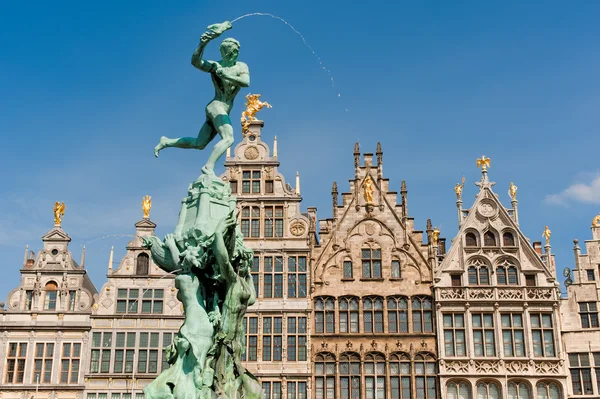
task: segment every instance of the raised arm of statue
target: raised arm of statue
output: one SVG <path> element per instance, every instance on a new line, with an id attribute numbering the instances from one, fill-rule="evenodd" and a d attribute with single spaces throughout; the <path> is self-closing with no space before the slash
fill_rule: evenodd
<path id="1" fill-rule="evenodd" d="M 224 23 L 213 24 L 207 27 L 207 29 L 201 36 L 199 45 L 192 56 L 192 65 L 201 70 L 207 72 L 214 72 L 219 65 L 217 62 L 204 60 L 202 58 L 205 47 L 210 41 L 218 37 L 227 30 L 231 29 L 232 25 L 229 21 L 222 22 Z"/>

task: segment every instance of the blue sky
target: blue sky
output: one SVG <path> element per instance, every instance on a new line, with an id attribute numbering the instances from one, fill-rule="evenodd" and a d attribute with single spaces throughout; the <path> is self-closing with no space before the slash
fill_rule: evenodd
<path id="1" fill-rule="evenodd" d="M 508 183 L 517 183 L 521 229 L 533 241 L 539 241 L 545 224 L 551 228 L 558 269 L 573 267 L 572 239 L 589 240 L 591 219 L 600 211 L 600 170 L 598 153 L 600 112 L 599 2 L 529 2 L 507 1 L 418 2 L 264 1 L 215 2 L 193 1 L 32 2 L 6 1 L 0 3 L 0 126 L 1 137 L 0 242 L 4 275 L 0 285 L 0 299 L 18 285 L 25 244 L 37 252 L 41 247 L 40 237 L 52 228 L 52 206 L 57 199 L 68 204 L 63 226 L 73 239 L 70 247 L 78 260 L 83 243 L 88 245 L 87 267 L 98 289 L 104 282 L 110 247 L 115 246 L 117 260 L 124 254 L 127 240 L 141 216 L 140 203 L 143 194 L 153 196 L 152 218 L 159 226 L 160 237 L 174 228 L 180 200 L 189 184 L 199 173 L 207 154 L 194 151 L 166 150 L 157 161 L 151 152 L 160 136 L 194 136 L 204 120 L 204 107 L 213 94 L 209 78 L 190 66 L 190 57 L 205 26 L 252 12 L 268 12 L 282 17 L 300 31 L 334 78 L 334 88 L 327 72 L 298 35 L 278 20 L 261 16 L 241 19 L 228 34 L 242 42 L 240 59 L 251 67 L 251 89 L 242 92 L 231 115 L 239 115 L 247 91 L 262 93 L 274 108 L 263 112 L 265 141 L 278 135 L 281 169 L 291 182 L 296 171 L 302 176 L 303 207 L 318 206 L 320 219 L 331 216 L 330 186 L 335 179 L 343 192 L 353 174 L 353 142 L 360 141 L 362 151 L 374 152 L 378 140 L 384 148 L 384 173 L 398 192 L 401 180 L 408 181 L 409 212 L 421 230 L 429 217 L 449 240 L 457 232 L 454 184 L 466 176 L 465 206 L 470 206 L 480 174 L 474 160 L 483 154 L 492 158 L 490 177 L 505 206 L 509 206 Z M 216 43 L 207 50 L 207 58 L 218 58 Z"/>

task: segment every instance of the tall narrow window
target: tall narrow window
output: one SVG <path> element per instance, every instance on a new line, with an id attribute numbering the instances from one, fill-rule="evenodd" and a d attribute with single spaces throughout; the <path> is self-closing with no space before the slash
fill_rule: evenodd
<path id="1" fill-rule="evenodd" d="M 595 273 L 594 269 L 588 269 L 587 271 L 586 269 L 587 275 L 588 282 L 589 281 L 595 281 Z"/>
<path id="2" fill-rule="evenodd" d="M 468 247 L 476 247 L 478 246 L 478 242 L 476 234 L 472 232 L 467 232 L 465 235 L 465 245 Z"/>
<path id="3" fill-rule="evenodd" d="M 408 301 L 406 297 L 390 297 L 387 299 L 388 319 L 388 329 L 390 333 L 408 333 Z"/>
<path id="4" fill-rule="evenodd" d="M 315 399 L 336 399 L 336 388 L 335 384 L 336 366 L 335 359 L 331 354 L 325 353 L 327 354 L 317 354 L 314 365 L 315 371 Z"/>
<path id="5" fill-rule="evenodd" d="M 264 259 L 264 275 L 263 298 L 283 298 L 283 257 L 279 256 L 271 257 L 267 255 Z"/>
<path id="6" fill-rule="evenodd" d="M 429 333 L 433 332 L 433 318 L 432 299 L 429 297 L 420 296 L 418 297 L 412 297 L 412 307 L 413 332 L 418 332 Z"/>
<path id="7" fill-rule="evenodd" d="M 470 389 L 467 383 L 463 382 L 449 382 L 447 386 L 447 399 L 471 399 Z"/>
<path id="8" fill-rule="evenodd" d="M 60 382 L 64 384 L 77 384 L 79 379 L 80 362 L 81 352 L 81 343 L 63 343 L 62 347 L 61 366 L 61 373 Z"/>
<path id="9" fill-rule="evenodd" d="M 118 289 L 117 296 L 116 313 L 137 313 L 138 309 L 139 289 Z"/>
<path id="10" fill-rule="evenodd" d="M 444 338 L 445 355 L 450 357 L 459 356 L 466 356 L 465 333 L 464 315 L 456 313 L 443 314 Z"/>
<path id="11" fill-rule="evenodd" d="M 498 384 L 491 382 L 478 382 L 477 385 L 477 399 L 499 399 L 501 398 L 500 394 L 501 390 Z"/>
<path id="12" fill-rule="evenodd" d="M 52 310 L 50 311 L 56 310 L 58 287 L 55 282 L 48 282 L 45 286 L 45 293 L 44 310 Z"/>
<path id="13" fill-rule="evenodd" d="M 341 398 L 346 399 L 360 399 L 361 373 L 360 357 L 356 354 L 353 353 L 341 354 L 339 366 L 340 376 L 340 384 Z"/>
<path id="14" fill-rule="evenodd" d="M 364 364 L 364 381 L 365 385 L 366 399 L 384 399 L 386 391 L 385 380 L 386 382 L 386 368 L 385 359 L 380 354 L 367 354 Z"/>
<path id="15" fill-rule="evenodd" d="M 391 398 L 396 399 L 411 399 L 411 370 L 410 359 L 407 354 L 392 354 L 389 367 L 390 367 L 390 388 Z"/>
<path id="16" fill-rule="evenodd" d="M 251 268 L 251 274 L 255 292 L 255 294 L 258 298 L 259 292 L 259 271 L 260 259 L 257 255 L 253 257 L 253 262 Z"/>
<path id="17" fill-rule="evenodd" d="M 363 299 L 363 313 L 364 327 L 363 332 L 368 333 L 384 333 L 383 322 L 383 299 L 378 297 L 368 298 Z"/>
<path id="18" fill-rule="evenodd" d="M 391 277 L 394 278 L 401 278 L 401 274 L 400 261 L 398 260 L 392 260 L 391 267 Z"/>
<path id="19" fill-rule="evenodd" d="M 162 359 L 162 361 L 161 372 L 169 368 L 170 364 L 169 363 L 168 353 L 169 353 L 168 349 L 170 348 L 173 342 L 174 334 L 175 333 L 163 332 L 163 337 L 162 346 L 163 350 L 161 355 Z"/>
<path id="20" fill-rule="evenodd" d="M 498 285 L 518 285 L 517 270 L 515 266 L 511 264 L 508 260 L 504 260 L 498 265 L 496 269 L 497 277 L 497 281 Z"/>
<path id="21" fill-rule="evenodd" d="M 306 298 L 307 294 L 307 260 L 306 256 L 288 256 L 288 298 Z"/>
<path id="22" fill-rule="evenodd" d="M 504 232 L 503 235 L 503 246 L 515 246 L 515 240 L 513 234 L 509 232 Z"/>
<path id="23" fill-rule="evenodd" d="M 525 355 L 524 333 L 522 315 L 514 313 L 501 314 L 503 340 L 504 356 L 507 357 L 524 357 Z"/>
<path id="24" fill-rule="evenodd" d="M 33 295 L 33 291 L 32 290 L 28 290 L 27 292 L 26 290 L 25 301 L 25 307 L 24 305 L 25 310 L 32 310 Z"/>
<path id="25" fill-rule="evenodd" d="M 432 356 L 424 354 L 416 354 L 414 364 L 415 378 L 416 398 L 421 399 L 437 399 L 436 373 L 436 361 Z"/>
<path id="26" fill-rule="evenodd" d="M 492 357 L 496 356 L 495 348 L 494 331 L 493 314 L 472 314 L 474 348 L 475 352 L 475 356 L 484 357 Z"/>
<path id="27" fill-rule="evenodd" d="M 92 336 L 90 371 L 92 373 L 110 373 L 112 338 L 112 332 L 94 332 Z"/>
<path id="28" fill-rule="evenodd" d="M 241 209 L 241 230 L 243 235 L 247 238 L 249 237 L 256 238 L 260 237 L 260 208 L 256 206 L 248 206 Z"/>
<path id="29" fill-rule="evenodd" d="M 347 260 L 343 262 L 343 278 L 346 279 L 352 279 L 353 277 L 352 262 L 349 260 Z"/>
<path id="30" fill-rule="evenodd" d="M 137 256 L 136 265 L 136 275 L 142 275 L 144 276 L 149 274 L 149 255 L 145 253 L 141 253 Z"/>
<path id="31" fill-rule="evenodd" d="M 283 237 L 283 206 L 266 206 L 264 210 L 265 214 L 265 237 Z"/>
<path id="32" fill-rule="evenodd" d="M 8 343 L 5 383 L 10 384 L 23 383 L 24 380 L 25 364 L 27 356 L 27 343 L 13 343 Z"/>
<path id="33" fill-rule="evenodd" d="M 287 322 L 287 361 L 306 361 L 307 357 L 306 342 L 307 342 L 306 327 L 306 317 L 288 317 Z"/>
<path id="34" fill-rule="evenodd" d="M 334 327 L 335 319 L 334 314 L 335 310 L 333 298 L 322 298 L 320 297 L 315 299 L 315 332 L 320 333 L 334 333 Z"/>
<path id="35" fill-rule="evenodd" d="M 282 317 L 263 317 L 263 361 L 282 361 Z"/>
<path id="36" fill-rule="evenodd" d="M 345 297 L 339 299 L 339 333 L 359 333 L 359 303 L 358 298 L 352 297 Z"/>
<path id="37" fill-rule="evenodd" d="M 263 394 L 262 399 L 281 399 L 282 397 L 281 386 L 281 382 L 277 381 L 263 381 L 262 384 Z"/>
<path id="38" fill-rule="evenodd" d="M 600 326 L 598 317 L 597 302 L 579 302 L 579 310 L 582 328 L 597 328 Z"/>
<path id="39" fill-rule="evenodd" d="M 531 399 L 531 391 L 528 384 L 522 380 L 517 382 L 508 382 L 508 398 L 513 399 Z"/>
<path id="40" fill-rule="evenodd" d="M 163 305 L 164 289 L 147 289 L 143 291 L 142 298 L 142 313 L 151 314 L 162 314 L 163 310 Z"/>
<path id="41" fill-rule="evenodd" d="M 378 279 L 382 278 L 381 269 L 381 249 L 375 249 L 365 248 L 361 250 L 362 260 L 362 277 L 366 279 Z"/>
<path id="42" fill-rule="evenodd" d="M 554 357 L 555 355 L 553 332 L 552 314 L 536 313 L 530 314 L 532 332 L 534 356 L 539 357 Z"/>
<path id="43" fill-rule="evenodd" d="M 258 317 L 246 317 L 246 337 L 247 341 L 246 346 L 246 353 L 242 356 L 242 360 L 257 361 L 257 353 L 258 331 Z"/>
<path id="44" fill-rule="evenodd" d="M 589 395 L 593 394 L 593 388 L 590 362 L 588 353 L 572 353 L 568 355 L 570 367 L 570 372 L 574 395 Z"/>
<path id="45" fill-rule="evenodd" d="M 237 180 L 231 180 L 229 181 L 230 189 L 232 194 L 236 194 L 238 191 L 238 187 L 237 189 L 238 184 Z"/>
<path id="46" fill-rule="evenodd" d="M 497 246 L 496 240 L 496 236 L 490 231 L 488 231 L 484 233 L 484 246 L 493 246 L 491 247 Z"/>
<path id="47" fill-rule="evenodd" d="M 476 259 L 469 263 L 471 264 L 468 269 L 469 285 L 489 285 L 489 271 L 488 267 L 485 262 L 480 259 Z"/>
<path id="48" fill-rule="evenodd" d="M 307 399 L 307 383 L 304 381 L 287 381 L 287 399 Z"/>
<path id="49" fill-rule="evenodd" d="M 68 310 L 71 311 L 75 311 L 76 305 L 76 297 L 77 291 L 69 291 L 69 303 Z"/>
<path id="50" fill-rule="evenodd" d="M 36 383 L 38 374 L 39 376 L 39 383 L 51 383 L 52 365 L 54 354 L 54 343 L 37 343 L 35 349 L 34 367 L 32 375 L 32 379 L 31 384 Z"/>
<path id="51" fill-rule="evenodd" d="M 159 333 L 148 333 L 142 332 L 140 334 L 138 358 L 137 369 L 137 373 L 157 373 L 158 369 L 158 357 L 159 337 Z"/>
<path id="52" fill-rule="evenodd" d="M 113 373 L 133 373 L 133 365 L 136 343 L 136 332 L 117 332 L 116 335 L 113 369 Z"/>
<path id="53" fill-rule="evenodd" d="M 261 171 L 242 171 L 242 193 L 260 193 L 260 183 Z"/>
<path id="54" fill-rule="evenodd" d="M 274 192 L 274 187 L 273 180 L 266 180 L 265 183 L 265 192 L 271 194 Z"/>

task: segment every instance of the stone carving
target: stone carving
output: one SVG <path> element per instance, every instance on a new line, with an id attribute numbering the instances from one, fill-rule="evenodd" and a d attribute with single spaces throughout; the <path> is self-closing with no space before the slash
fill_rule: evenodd
<path id="1" fill-rule="evenodd" d="M 486 202 L 481 202 L 478 207 L 478 211 L 482 216 L 487 217 L 491 217 L 495 215 L 496 211 L 495 207 L 490 203 Z"/>
<path id="2" fill-rule="evenodd" d="M 526 291 L 528 300 L 529 299 L 540 300 L 544 300 L 553 299 L 554 297 L 554 289 L 552 288 L 527 288 Z"/>
<path id="3" fill-rule="evenodd" d="M 501 366 L 500 361 L 475 361 L 474 364 L 476 373 L 499 373 L 501 368 Z"/>
<path id="4" fill-rule="evenodd" d="M 452 300 L 453 299 L 459 299 L 464 300 L 465 298 L 465 290 L 464 290 L 460 288 L 442 288 L 438 290 L 440 294 L 440 299 Z"/>
<path id="5" fill-rule="evenodd" d="M 526 373 L 530 370 L 530 366 L 528 362 L 514 361 L 510 361 L 505 364 L 506 370 L 510 373 L 519 374 Z"/>
<path id="6" fill-rule="evenodd" d="M 366 223 L 365 226 L 365 232 L 370 236 L 374 234 L 376 230 L 376 226 L 375 223 Z"/>
<path id="7" fill-rule="evenodd" d="M 297 221 L 290 226 L 290 233 L 295 236 L 301 236 L 305 233 L 306 229 L 304 223 Z"/>
<path id="8" fill-rule="evenodd" d="M 259 152 L 256 146 L 248 146 L 244 152 L 244 157 L 249 160 L 254 160 L 258 158 L 259 156 Z"/>
<path id="9" fill-rule="evenodd" d="M 497 290 L 499 299 L 513 300 L 518 299 L 523 299 L 524 295 L 523 294 L 523 290 L 519 288 L 498 288 Z"/>
<path id="10" fill-rule="evenodd" d="M 454 373 L 459 374 L 468 374 L 469 372 L 469 363 L 465 361 L 451 361 L 446 363 L 446 372 Z"/>
<path id="11" fill-rule="evenodd" d="M 560 372 L 560 364 L 559 362 L 555 362 L 543 361 L 544 362 L 539 362 L 535 364 L 535 369 L 536 373 L 543 374 L 559 374 Z"/>
<path id="12" fill-rule="evenodd" d="M 493 288 L 470 288 L 469 291 L 469 299 L 482 300 L 489 299 L 493 299 L 494 297 L 494 292 Z"/>

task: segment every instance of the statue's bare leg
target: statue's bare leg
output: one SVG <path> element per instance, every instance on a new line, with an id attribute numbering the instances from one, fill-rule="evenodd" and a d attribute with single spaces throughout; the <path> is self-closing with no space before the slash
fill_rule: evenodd
<path id="1" fill-rule="evenodd" d="M 205 148 L 208 143 L 213 139 L 217 132 L 213 127 L 211 122 L 208 119 L 201 128 L 197 137 L 195 138 L 191 137 L 187 137 L 172 139 L 165 136 L 161 137 L 158 144 L 154 149 L 154 154 L 157 158 L 158 154 L 162 149 L 170 147 L 185 148 L 192 148 L 201 150 Z"/>
<path id="2" fill-rule="evenodd" d="M 217 132 L 221 137 L 221 139 L 214 147 L 206 163 L 202 168 L 202 172 L 205 174 L 214 174 L 214 167 L 216 162 L 226 151 L 233 143 L 233 127 L 229 116 L 225 113 L 221 113 L 212 118 L 213 125 Z"/>

